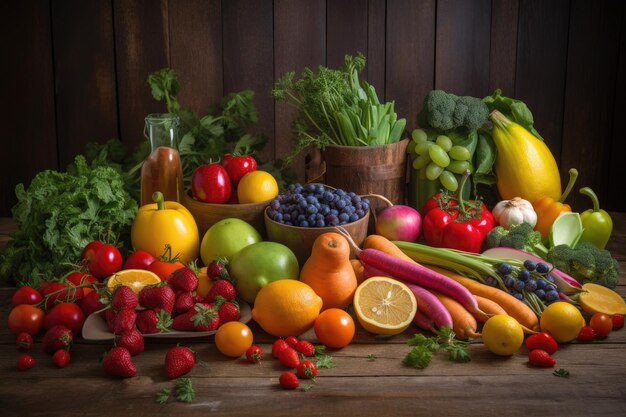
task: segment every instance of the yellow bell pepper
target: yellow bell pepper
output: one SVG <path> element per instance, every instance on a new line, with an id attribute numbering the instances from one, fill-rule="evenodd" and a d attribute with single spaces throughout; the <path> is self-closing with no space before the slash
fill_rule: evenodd
<path id="1" fill-rule="evenodd" d="M 563 212 L 571 212 L 571 208 L 570 205 L 564 203 L 575 183 L 579 172 L 574 168 L 573 168 L 569 170 L 570 177 L 569 182 L 565 190 L 558 201 L 550 197 L 544 197 L 537 200 L 532 203 L 534 209 L 537 215 L 537 222 L 534 229 L 541 233 L 542 240 L 546 240 L 551 226 L 559 215 Z"/>
<path id="2" fill-rule="evenodd" d="M 165 201 L 162 192 L 156 192 L 152 195 L 155 203 L 143 205 L 139 210 L 131 228 L 131 240 L 134 250 L 144 250 L 157 257 L 163 254 L 165 248 L 169 243 L 172 252 L 181 262 L 186 263 L 197 260 L 199 252 L 199 234 L 197 225 L 191 213 L 180 203 L 172 201 Z"/>

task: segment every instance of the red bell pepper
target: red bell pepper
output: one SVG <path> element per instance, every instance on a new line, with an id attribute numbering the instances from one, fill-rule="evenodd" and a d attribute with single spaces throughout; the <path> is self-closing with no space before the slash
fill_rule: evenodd
<path id="1" fill-rule="evenodd" d="M 487 234 L 494 226 L 494 217 L 481 200 L 463 200 L 462 192 L 470 172 L 465 172 L 457 193 L 453 195 L 438 193 L 428 200 L 423 209 L 424 220 L 423 225 L 424 239 L 429 246 L 450 248 L 468 252 L 479 253 L 484 239 Z"/>

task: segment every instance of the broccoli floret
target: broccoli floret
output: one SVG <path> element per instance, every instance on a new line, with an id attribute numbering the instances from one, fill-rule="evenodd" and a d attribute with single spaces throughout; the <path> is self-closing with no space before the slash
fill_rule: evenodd
<path id="1" fill-rule="evenodd" d="M 558 245 L 550 249 L 546 259 L 558 269 L 570 275 L 583 284 L 589 282 L 612 288 L 616 287 L 619 268 L 617 260 L 612 257 L 609 251 L 599 249 L 589 242 L 582 242 L 572 248 L 568 245 Z"/>
<path id="2" fill-rule="evenodd" d="M 442 130 L 451 130 L 460 127 L 465 127 L 469 129 L 478 129 L 486 123 L 489 111 L 487 106 L 481 99 L 468 96 L 457 96 L 446 92 L 442 90 L 432 90 L 426 97 L 424 101 L 424 106 L 418 117 L 419 124 L 423 127 L 430 127 Z"/>
<path id="3" fill-rule="evenodd" d="M 487 235 L 485 241 L 486 248 L 503 247 L 508 247 L 526 251 L 534 254 L 545 259 L 548 249 L 543 245 L 540 232 L 535 231 L 530 224 L 525 222 L 518 225 L 511 225 L 508 230 L 501 226 L 494 227 Z"/>

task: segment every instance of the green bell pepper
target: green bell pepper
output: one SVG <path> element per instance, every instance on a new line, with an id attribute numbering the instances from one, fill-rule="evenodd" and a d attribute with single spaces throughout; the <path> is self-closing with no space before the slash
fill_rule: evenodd
<path id="1" fill-rule="evenodd" d="M 600 249 L 604 249 L 611 235 L 613 226 L 611 216 L 604 210 L 600 209 L 597 195 L 588 187 L 584 187 L 580 189 L 580 193 L 589 196 L 593 203 L 593 208 L 581 213 L 581 218 L 584 230 L 580 240 L 589 242 Z"/>

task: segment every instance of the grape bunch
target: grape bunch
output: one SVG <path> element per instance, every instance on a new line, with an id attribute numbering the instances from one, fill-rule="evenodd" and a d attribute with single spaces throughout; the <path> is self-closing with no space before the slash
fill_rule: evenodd
<path id="1" fill-rule="evenodd" d="M 433 181 L 439 179 L 442 186 L 454 193 L 458 187 L 458 181 L 455 174 L 461 174 L 467 169 L 472 170 L 470 161 L 471 155 L 470 151 L 465 147 L 458 145 L 454 145 L 452 140 L 447 136 L 443 135 L 431 136 L 425 131 L 421 129 L 414 129 L 411 135 L 413 140 L 409 143 L 407 150 L 412 160 L 412 167 L 416 170 L 424 170 L 425 178 Z"/>
<path id="2" fill-rule="evenodd" d="M 511 295 L 520 300 L 528 302 L 530 293 L 535 295 L 543 304 L 548 305 L 560 299 L 559 293 L 554 278 L 550 273 L 550 269 L 548 265 L 542 262 L 536 263 L 530 259 L 523 262 L 523 268 L 515 268 L 510 263 L 504 262 L 497 265 L 497 270 L 502 276 L 502 280 L 505 286 Z M 488 279 L 488 284 L 496 286 L 495 279 Z"/>
<path id="3" fill-rule="evenodd" d="M 370 201 L 366 198 L 362 198 L 354 192 L 347 192 L 341 189 L 330 189 L 321 184 L 310 184 L 302 185 L 297 183 L 289 185 L 286 191 L 275 198 L 269 203 L 268 215 L 272 220 L 285 225 L 304 227 L 323 227 L 343 225 L 356 221 L 364 217 L 370 208 Z"/>

